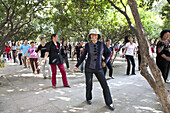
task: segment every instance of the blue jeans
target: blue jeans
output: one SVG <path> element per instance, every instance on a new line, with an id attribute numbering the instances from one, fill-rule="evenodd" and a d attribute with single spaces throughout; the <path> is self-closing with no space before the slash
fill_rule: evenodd
<path id="1" fill-rule="evenodd" d="M 84 62 L 82 62 L 81 65 L 81 72 L 83 73 L 84 68 L 83 65 L 84 67 Z M 87 59 L 88 58 L 85 58 L 85 62 Z"/>

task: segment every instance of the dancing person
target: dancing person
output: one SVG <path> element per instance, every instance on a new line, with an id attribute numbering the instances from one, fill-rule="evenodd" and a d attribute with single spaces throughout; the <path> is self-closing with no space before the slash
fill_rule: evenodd
<path id="1" fill-rule="evenodd" d="M 114 110 L 114 107 L 112 103 L 112 100 L 108 84 L 107 83 L 102 67 L 106 66 L 105 65 L 108 61 L 110 57 L 111 53 L 109 49 L 107 47 L 103 42 L 98 41 L 101 37 L 101 36 L 98 29 L 96 28 L 92 29 L 91 29 L 89 34 L 88 36 L 91 40 L 90 42 L 85 45 L 85 48 L 83 53 L 78 62 L 73 69 L 73 71 L 77 71 L 78 68 L 84 60 L 87 54 L 89 54 L 88 55 L 85 67 L 86 86 L 86 98 L 87 104 L 92 104 L 92 90 L 93 74 L 95 74 L 103 90 L 103 93 L 106 105 L 110 108 L 108 109 Z M 105 60 L 102 61 L 102 57 L 104 54 Z"/>
<path id="2" fill-rule="evenodd" d="M 132 41 L 134 40 L 133 37 L 129 37 L 129 41 L 130 42 L 126 43 L 125 49 L 121 56 L 119 57 L 123 57 L 124 53 L 126 56 L 127 64 L 127 68 L 126 75 L 129 75 L 130 73 L 130 69 L 132 63 L 132 71 L 131 75 L 136 75 L 135 72 L 135 66 L 134 53 L 134 49 L 137 53 L 137 49 L 138 51 L 136 44 Z"/>
<path id="3" fill-rule="evenodd" d="M 138 52 L 137 50 L 138 60 L 138 70 L 140 71 L 141 58 L 140 49 L 138 45 Z"/>
<path id="4" fill-rule="evenodd" d="M 69 49 L 70 59 L 72 56 L 71 57 L 72 54 L 72 43 L 70 41 L 69 45 Z"/>
<path id="5" fill-rule="evenodd" d="M 161 39 L 158 41 L 156 49 L 157 56 L 156 59 L 156 63 L 160 70 L 161 70 L 163 78 L 165 82 L 170 83 L 170 81 L 167 80 L 170 68 L 170 38 L 169 40 L 170 36 L 170 30 L 163 30 L 160 34 Z"/>
<path id="6" fill-rule="evenodd" d="M 5 51 L 7 55 L 8 60 L 11 60 L 11 48 L 8 42 L 5 48 Z"/>
<path id="7" fill-rule="evenodd" d="M 24 43 L 25 44 L 23 44 L 17 49 L 22 50 L 22 56 L 23 56 L 27 53 L 28 49 L 32 46 L 29 45 L 27 40 L 25 38 Z M 26 63 L 28 63 L 28 67 L 30 68 L 30 64 L 29 57 L 30 53 L 28 53 L 23 59 L 25 68 L 27 68 L 27 64 Z M 27 61 L 28 62 L 26 62 L 26 61 Z"/>
<path id="8" fill-rule="evenodd" d="M 52 34 L 51 36 L 51 40 L 53 40 L 47 43 L 47 48 L 44 58 L 45 59 L 41 62 L 44 63 L 48 56 L 49 54 L 49 63 L 51 67 L 52 73 L 52 87 L 55 88 L 56 88 L 56 79 L 57 69 L 56 65 L 58 65 L 58 69 L 59 68 L 62 75 L 62 78 L 64 87 L 70 87 L 67 81 L 66 73 L 65 68 L 63 64 L 63 62 L 60 49 L 60 43 L 56 42 L 58 41 L 58 36 L 56 34 Z"/>
<path id="9" fill-rule="evenodd" d="M 69 66 L 68 57 L 68 51 L 69 49 L 67 45 L 66 41 L 62 41 L 61 52 L 61 53 L 63 59 L 66 64 L 68 70 L 70 70 Z"/>
<path id="10" fill-rule="evenodd" d="M 105 67 L 103 67 L 104 75 L 106 75 L 107 70 L 107 66 L 109 69 L 109 77 L 113 79 L 114 79 L 112 75 L 113 73 L 113 69 L 112 65 L 110 58 L 109 61 L 107 62 Z M 113 48 L 111 45 L 111 40 L 109 39 L 107 40 L 106 41 L 106 46 L 110 49 L 111 53 L 111 56 L 109 57 L 111 58 L 114 53 Z"/>
<path id="11" fill-rule="evenodd" d="M 39 45 L 37 50 L 38 54 L 41 53 L 40 57 L 40 61 L 41 63 L 44 59 L 45 53 L 47 49 L 46 46 L 46 39 L 47 38 L 43 37 L 41 39 L 41 44 Z M 46 75 L 47 77 L 47 74 L 45 70 L 46 65 L 48 70 L 49 79 L 51 79 L 51 71 L 49 63 L 48 65 L 49 61 L 49 56 L 45 61 L 41 66 L 42 66 L 42 67 L 41 71 L 42 69 L 44 79 L 47 79 Z"/>
<path id="12" fill-rule="evenodd" d="M 40 69 L 38 68 L 39 65 L 38 65 L 38 56 L 36 52 L 37 49 L 37 47 L 35 47 L 33 40 L 30 44 L 32 46 L 28 49 L 27 53 L 24 56 L 21 57 L 23 58 L 26 56 L 30 53 L 29 58 L 30 59 L 30 64 L 31 64 L 32 69 L 33 73 L 35 73 L 35 70 L 37 70 L 38 75 L 40 73 Z M 34 66 L 34 64 L 36 65 Z M 36 67 L 36 68 L 35 68 Z"/>
<path id="13" fill-rule="evenodd" d="M 13 40 L 12 42 L 12 47 L 11 45 L 12 54 L 14 62 L 15 64 L 17 62 L 16 58 L 16 54 L 17 46 L 15 42 Z"/>
<path id="14" fill-rule="evenodd" d="M 80 57 L 82 55 L 84 50 L 84 45 L 83 47 L 84 43 L 82 40 L 81 43 L 80 43 L 82 47 L 80 49 Z M 84 60 L 81 64 L 80 68 L 81 72 L 82 73 L 83 73 L 84 67 Z M 87 60 L 85 57 L 85 62 Z"/>
<path id="15" fill-rule="evenodd" d="M 22 50 L 18 50 L 17 49 L 16 54 L 18 53 L 18 57 L 20 64 L 21 66 L 22 64 L 22 58 L 21 60 L 22 54 Z M 19 43 L 18 41 L 17 46 L 20 47 L 21 45 L 20 41 Z"/>
<path id="16" fill-rule="evenodd" d="M 78 43 L 76 47 L 77 60 L 77 63 L 79 61 L 80 57 L 80 51 L 82 47 L 83 49 L 82 44 L 83 42 L 79 43 Z"/>
<path id="17" fill-rule="evenodd" d="M 124 52 L 125 48 L 125 42 L 121 45 L 122 50 L 122 54 Z M 124 59 L 124 54 L 123 57 Z"/>

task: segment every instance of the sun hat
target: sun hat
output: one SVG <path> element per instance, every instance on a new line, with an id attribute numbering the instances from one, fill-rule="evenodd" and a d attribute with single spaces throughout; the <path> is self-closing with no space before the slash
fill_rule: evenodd
<path id="1" fill-rule="evenodd" d="M 92 34 L 98 34 L 98 39 L 102 38 L 101 37 L 101 35 L 98 29 L 96 28 L 92 29 L 91 29 L 88 35 L 88 38 L 92 38 L 89 36 Z"/>

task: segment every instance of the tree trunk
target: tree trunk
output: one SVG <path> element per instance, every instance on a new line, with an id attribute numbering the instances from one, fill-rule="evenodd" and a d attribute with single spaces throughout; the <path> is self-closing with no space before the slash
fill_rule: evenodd
<path id="1" fill-rule="evenodd" d="M 168 95 L 168 93 L 165 87 L 165 85 L 162 76 L 161 72 L 157 66 L 154 60 L 151 56 L 150 54 L 151 52 L 148 40 L 147 39 L 146 35 L 144 31 L 143 25 L 142 25 L 141 21 L 137 7 L 136 1 L 134 0 L 128 0 L 128 3 L 129 5 L 134 18 L 137 30 L 138 37 L 138 42 L 140 46 L 141 50 L 140 48 L 142 60 L 141 64 L 142 63 L 140 67 L 141 67 L 141 73 L 145 78 L 153 89 L 155 93 L 158 97 L 161 104 L 163 108 L 166 113 L 170 113 L 170 95 Z M 146 63 L 148 63 L 152 74 L 153 75 L 149 74 L 149 73 L 146 67 Z"/>

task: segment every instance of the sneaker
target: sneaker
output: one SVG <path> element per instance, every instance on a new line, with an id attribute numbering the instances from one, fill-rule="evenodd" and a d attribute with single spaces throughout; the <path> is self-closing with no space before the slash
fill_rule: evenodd
<path id="1" fill-rule="evenodd" d="M 44 79 L 47 79 L 46 75 L 45 77 L 44 75 Z"/>
<path id="2" fill-rule="evenodd" d="M 66 87 L 71 88 L 71 86 L 67 85 L 69 86 L 63 86 Z"/>
<path id="3" fill-rule="evenodd" d="M 91 100 L 87 100 L 87 104 L 91 105 L 92 103 L 92 101 Z"/>
<path id="4" fill-rule="evenodd" d="M 166 80 L 166 83 L 170 83 L 170 80 Z"/>
<path id="5" fill-rule="evenodd" d="M 113 104 L 111 104 L 108 106 L 110 110 L 114 111 L 115 108 L 114 108 Z"/>

